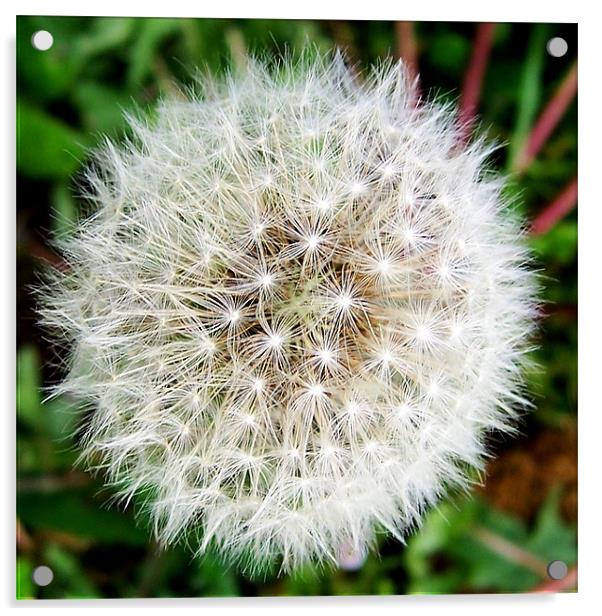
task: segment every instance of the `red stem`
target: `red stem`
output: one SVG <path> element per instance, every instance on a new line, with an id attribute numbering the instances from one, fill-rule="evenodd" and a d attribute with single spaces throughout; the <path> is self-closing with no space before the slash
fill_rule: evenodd
<path id="1" fill-rule="evenodd" d="M 27 254 L 37 260 L 42 261 L 51 266 L 61 271 L 65 271 L 69 269 L 67 264 L 62 257 L 43 244 L 32 239 L 30 239 L 24 247 L 27 252 Z"/>
<path id="2" fill-rule="evenodd" d="M 566 112 L 577 92 L 577 62 L 575 61 L 539 117 L 533 128 L 517 161 L 517 171 L 524 171 L 532 162 L 546 142 Z"/>
<path id="3" fill-rule="evenodd" d="M 397 56 L 402 59 L 408 70 L 410 81 L 417 82 L 419 73 L 418 58 L 418 49 L 414 32 L 414 22 L 399 21 L 395 23 L 395 27 L 397 43 Z M 419 95 L 418 86 L 415 94 Z"/>
<path id="4" fill-rule="evenodd" d="M 577 581 L 578 577 L 577 572 L 577 567 L 574 567 L 569 570 L 566 576 L 560 580 L 552 580 L 545 582 L 533 589 L 533 593 L 554 592 L 561 592 L 566 590 L 570 590 L 577 587 Z"/>
<path id="5" fill-rule="evenodd" d="M 578 180 L 576 176 L 565 187 L 561 192 L 535 219 L 532 224 L 531 232 L 535 235 L 543 234 L 553 227 L 556 223 L 569 213 L 577 205 L 578 191 Z"/>
<path id="6" fill-rule="evenodd" d="M 471 58 L 466 71 L 460 100 L 459 121 L 461 133 L 461 141 L 465 142 L 470 135 L 475 119 L 475 114 L 478 107 L 483 79 L 485 74 L 493 43 L 493 37 L 496 24 L 490 23 L 482 23 L 477 25 Z"/>

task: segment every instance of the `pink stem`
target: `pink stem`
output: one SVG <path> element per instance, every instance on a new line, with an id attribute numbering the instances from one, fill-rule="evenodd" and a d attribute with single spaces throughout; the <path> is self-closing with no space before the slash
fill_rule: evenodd
<path id="1" fill-rule="evenodd" d="M 482 23 L 477 26 L 473 49 L 470 61 L 466 71 L 460 100 L 459 121 L 461 133 L 460 141 L 465 142 L 468 138 L 475 120 L 475 114 L 479 103 L 482 84 L 493 43 L 495 24 L 491 23 Z"/>
<path id="2" fill-rule="evenodd" d="M 529 569 L 541 577 L 545 576 L 547 572 L 546 563 L 542 559 L 512 542 L 483 526 L 476 526 L 473 530 L 473 536 L 481 543 L 489 549 L 505 559 Z"/>
<path id="3" fill-rule="evenodd" d="M 395 27 L 397 42 L 397 56 L 402 59 L 408 70 L 410 81 L 417 82 L 419 72 L 418 61 L 418 49 L 414 33 L 414 22 L 399 21 L 395 23 Z M 418 86 L 417 88 L 416 95 L 419 95 Z"/>
<path id="4" fill-rule="evenodd" d="M 524 171 L 532 162 L 546 142 L 564 115 L 577 92 L 577 62 L 575 62 L 544 109 L 534 126 L 517 161 L 517 171 Z"/>
<path id="5" fill-rule="evenodd" d="M 577 566 L 568 571 L 567 575 L 562 580 L 554 580 L 548 581 L 534 588 L 532 592 L 538 593 L 549 592 L 559 592 L 576 588 L 578 576 L 577 573 Z"/>
<path id="6" fill-rule="evenodd" d="M 576 177 L 569 182 L 561 192 L 535 219 L 532 224 L 531 232 L 535 235 L 540 235 L 551 229 L 554 225 L 571 211 L 577 205 L 578 189 L 578 181 Z"/>

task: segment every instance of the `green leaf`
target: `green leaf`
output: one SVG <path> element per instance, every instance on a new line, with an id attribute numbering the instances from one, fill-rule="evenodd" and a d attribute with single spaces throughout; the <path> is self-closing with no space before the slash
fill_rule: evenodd
<path id="1" fill-rule="evenodd" d="M 87 61 L 93 56 L 109 52 L 127 43 L 134 31 L 137 20 L 133 18 L 123 17 L 95 17 L 91 22 L 91 27 L 84 34 L 80 34 L 75 40 L 73 46 L 73 53 L 81 59 L 82 63 Z"/>
<path id="2" fill-rule="evenodd" d="M 563 522 L 558 514 L 558 497 L 553 494 L 542 507 L 536 524 L 531 532 L 521 520 L 493 508 L 477 497 L 462 501 L 445 503 L 440 507 L 428 514 L 420 531 L 410 539 L 403 555 L 409 577 L 408 593 L 427 593 L 477 591 L 519 592 L 529 590 L 542 581 L 546 564 L 552 560 L 559 559 L 571 564 L 576 560 L 576 539 L 575 530 Z M 531 560 L 541 562 L 541 572 L 535 572 L 519 558 L 513 559 L 510 554 L 500 549 L 486 537 L 489 533 L 508 546 L 515 546 L 518 552 L 530 554 Z M 448 563 L 443 569 L 435 567 L 435 563 L 442 561 Z"/>
<path id="3" fill-rule="evenodd" d="M 543 557 L 546 561 L 561 560 L 572 566 L 577 560 L 577 550 L 575 529 L 564 522 L 559 514 L 560 490 L 556 489 L 550 495 L 539 512 L 533 532 L 527 544 L 529 549 Z"/>
<path id="4" fill-rule="evenodd" d="M 446 572 L 438 573 L 432 572 L 427 576 L 419 580 L 412 580 L 408 586 L 407 591 L 408 594 L 450 594 L 456 592 L 460 586 L 463 579 L 462 571 L 456 570 L 451 570 Z"/>
<path id="5" fill-rule="evenodd" d="M 18 557 L 16 565 L 16 598 L 19 600 L 35 598 L 35 589 L 32 580 L 33 566 L 29 559 Z"/>
<path id="6" fill-rule="evenodd" d="M 52 229 L 54 237 L 62 237 L 69 234 L 72 231 L 77 218 L 78 207 L 73 196 L 68 182 L 64 181 L 55 184 L 52 190 L 51 196 L 52 210 Z"/>
<path id="7" fill-rule="evenodd" d="M 41 412 L 40 384 L 39 365 L 39 357 L 36 349 L 32 346 L 27 345 L 20 348 L 17 355 L 17 384 L 16 388 L 17 400 L 17 417 L 33 429 L 40 430 Z"/>
<path id="8" fill-rule="evenodd" d="M 451 32 L 434 37 L 428 49 L 432 64 L 439 69 L 453 75 L 461 76 L 470 54 L 470 44 L 467 38 L 457 33 Z"/>
<path id="9" fill-rule="evenodd" d="M 284 590 L 283 594 L 290 596 L 314 596 L 323 594 L 323 580 L 319 573 L 316 566 L 311 564 L 307 564 L 301 568 L 295 571 L 284 580 Z"/>
<path id="10" fill-rule="evenodd" d="M 239 596 L 240 592 L 236 578 L 232 570 L 221 564 L 215 555 L 208 551 L 196 561 L 198 564 L 198 572 L 196 575 L 196 585 L 202 593 L 207 596 Z"/>
<path id="11" fill-rule="evenodd" d="M 69 177 L 80 167 L 85 150 L 85 140 L 82 135 L 63 122 L 49 115 L 45 112 L 23 101 L 19 101 L 17 105 L 17 165 L 18 171 L 31 178 L 38 179 L 56 179 Z"/>
<path id="12" fill-rule="evenodd" d="M 17 499 L 17 507 L 23 523 L 32 528 L 67 532 L 82 538 L 104 543 L 121 543 L 131 545 L 144 545 L 147 540 L 147 533 L 126 513 L 122 513 L 114 508 L 102 509 L 100 503 L 84 492 L 65 491 L 50 493 L 19 493 Z"/>
<path id="13" fill-rule="evenodd" d="M 575 530 L 562 521 L 558 513 L 559 493 L 555 489 L 542 506 L 534 529 L 530 532 L 516 519 L 492 508 L 488 510 L 483 526 L 494 531 L 497 535 L 541 562 L 543 570 L 551 560 L 563 560 L 570 565 L 576 561 L 576 541 Z M 521 562 L 512 560 L 508 555 L 500 553 L 468 536 L 464 545 L 466 550 L 462 552 L 470 571 L 468 580 L 471 586 L 476 589 L 494 589 L 504 592 L 516 592 L 530 590 L 545 578 Z M 462 553 L 456 549 L 455 554 Z"/>
<path id="14" fill-rule="evenodd" d="M 162 41 L 179 30 L 181 26 L 179 19 L 155 18 L 148 18 L 139 22 L 139 29 L 130 53 L 130 62 L 127 74 L 127 83 L 129 88 L 133 90 L 139 89 L 148 75 L 152 72 L 153 64 L 158 52 L 158 48 Z"/>
<path id="15" fill-rule="evenodd" d="M 48 434 L 55 447 L 55 453 L 57 457 L 66 458 L 65 463 L 69 466 L 73 461 L 73 453 L 67 454 L 67 449 L 70 444 L 70 439 L 74 432 L 80 416 L 80 411 L 75 404 L 69 402 L 63 397 L 58 397 L 50 400 L 43 405 L 43 413 Z"/>
<path id="16" fill-rule="evenodd" d="M 101 134 L 114 134 L 122 129 L 125 125 L 124 111 L 133 106 L 133 100 L 131 96 L 118 89 L 92 81 L 85 81 L 77 84 L 73 91 L 73 100 L 80 113 L 83 124 L 88 131 Z"/>
<path id="17" fill-rule="evenodd" d="M 379 595 L 389 595 L 396 594 L 396 588 L 394 583 L 389 577 L 385 577 L 376 580 L 375 589 L 375 593 Z"/>
<path id="18" fill-rule="evenodd" d="M 56 100 L 65 95 L 76 80 L 79 60 L 77 54 L 73 53 L 71 42 L 73 33 L 69 28 L 71 21 L 67 18 L 39 17 L 17 16 L 17 88 L 20 96 L 25 95 L 39 104 Z M 53 46 L 48 50 L 44 51 L 36 50 L 31 43 L 33 33 L 41 29 L 49 30 L 54 36 Z"/>
<path id="19" fill-rule="evenodd" d="M 485 591 L 518 592 L 527 590 L 536 585 L 540 577 L 521 563 L 511 560 L 494 549 L 471 531 L 458 544 L 450 546 L 449 551 L 453 557 L 462 563 L 462 567 L 466 572 L 465 582 L 471 589 Z M 526 550 L 528 535 L 525 527 L 520 520 L 513 518 L 493 509 L 483 505 L 483 520 L 475 526 L 498 537 L 509 545 L 515 545 L 522 550 Z"/>
<path id="20" fill-rule="evenodd" d="M 442 503 L 427 514 L 419 531 L 410 538 L 403 553 L 403 557 L 406 568 L 411 577 L 422 580 L 429 578 L 431 571 L 430 559 L 433 555 L 442 550 L 455 541 L 470 527 L 479 511 L 478 501 L 474 500 L 464 500 L 461 507 L 456 506 L 453 501 Z"/>
<path id="21" fill-rule="evenodd" d="M 44 548 L 44 563 L 52 569 L 54 576 L 52 583 L 45 590 L 44 594 L 48 593 L 57 598 L 98 598 L 102 596 L 90 578 L 77 557 L 58 545 L 51 543 Z"/>
<path id="22" fill-rule="evenodd" d="M 540 104 L 543 68 L 545 53 L 545 42 L 547 29 L 545 24 L 536 24 L 533 28 L 528 45 L 527 53 L 521 77 L 516 115 L 515 125 L 508 152 L 508 169 L 513 169 L 533 123 Z"/>
<path id="23" fill-rule="evenodd" d="M 547 262 L 556 262 L 562 265 L 567 265 L 576 259 L 577 255 L 578 227 L 576 221 L 571 220 L 561 221 L 543 235 L 531 237 L 531 245 L 541 259 Z"/>

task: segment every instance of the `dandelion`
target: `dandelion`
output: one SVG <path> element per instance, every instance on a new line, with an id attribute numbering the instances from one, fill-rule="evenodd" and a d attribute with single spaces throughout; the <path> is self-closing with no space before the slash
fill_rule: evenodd
<path id="1" fill-rule="evenodd" d="M 52 273 L 40 293 L 42 319 L 63 344 L 68 375 L 54 392 L 68 394 L 90 410 L 81 425 L 82 460 L 103 473 L 125 500 L 144 494 L 158 537 L 164 544 L 197 536 L 199 553 L 214 545 L 224 556 L 254 565 L 278 559 L 284 572 L 310 562 L 362 561 L 381 530 L 401 539 L 450 486 L 469 486 L 471 468 L 482 469 L 485 437 L 490 430 L 511 430 L 524 400 L 521 374 L 536 312 L 535 283 L 521 238 L 523 226 L 510 214 L 501 191 L 503 182 L 483 166 L 491 148 L 480 139 L 462 148 L 452 108 L 420 101 L 402 64 L 384 63 L 360 82 L 338 55 L 312 59 L 307 54 L 298 64 L 286 59 L 275 69 L 256 59 L 228 78 L 201 78 L 198 95 L 161 102 L 152 124 L 129 118 L 133 136 L 123 147 L 107 144 L 87 174 L 95 211 L 59 243 L 68 267 Z"/>

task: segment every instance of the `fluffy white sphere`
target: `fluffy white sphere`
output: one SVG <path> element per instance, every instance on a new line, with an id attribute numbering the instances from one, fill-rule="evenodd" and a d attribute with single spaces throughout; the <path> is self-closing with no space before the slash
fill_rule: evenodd
<path id="1" fill-rule="evenodd" d="M 401 64 L 384 64 L 360 82 L 338 56 L 311 61 L 308 56 L 296 64 L 288 60 L 272 70 L 259 60 L 226 79 L 202 78 L 198 94 L 161 103 L 151 124 L 130 120 L 135 137 L 124 147 L 106 146 L 89 178 L 95 210 L 61 246 L 68 268 L 55 274 L 43 291 L 43 319 L 68 346 L 69 374 L 56 392 L 66 392 L 91 409 L 82 426 L 84 455 L 93 468 L 102 468 L 126 498 L 145 492 L 159 539 L 168 543 L 198 532 L 200 553 L 213 542 L 223 554 L 257 563 L 279 557 L 283 571 L 310 561 L 336 561 L 342 545 L 363 554 L 382 528 L 401 538 L 448 486 L 468 484 L 468 469 L 482 467 L 485 434 L 494 429 L 509 430 L 522 400 L 520 372 L 535 314 L 534 284 L 518 223 L 508 214 L 499 179 L 483 170 L 490 149 L 480 141 L 461 148 L 453 108 L 416 102 L 416 93 Z"/>

